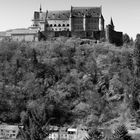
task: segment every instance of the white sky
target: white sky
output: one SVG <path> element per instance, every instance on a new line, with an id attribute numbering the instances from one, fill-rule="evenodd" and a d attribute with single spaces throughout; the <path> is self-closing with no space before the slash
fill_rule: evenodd
<path id="1" fill-rule="evenodd" d="M 24 28 L 28 27 L 32 24 L 31 20 L 33 17 L 33 13 L 35 10 L 39 10 L 40 5 L 41 3 L 43 11 L 50 10 L 55 10 L 70 9 L 71 5 L 74 6 L 101 6 L 102 4 L 102 12 L 105 19 L 105 25 L 109 24 L 110 20 L 110 17 L 112 17 L 114 22 L 115 28 L 115 29 L 119 31 L 123 31 L 125 33 L 129 34 L 129 36 L 135 38 L 136 34 L 140 32 L 140 0 L 90 0 L 0 0 L 0 19 L 1 17 L 0 24 L 0 31 L 17 28 Z"/>

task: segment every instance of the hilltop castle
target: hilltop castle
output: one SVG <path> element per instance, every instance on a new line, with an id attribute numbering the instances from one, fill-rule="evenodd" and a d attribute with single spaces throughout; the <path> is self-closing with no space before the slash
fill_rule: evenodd
<path id="1" fill-rule="evenodd" d="M 50 34 L 57 32 L 54 36 L 56 36 L 56 34 L 61 35 L 65 34 L 67 36 L 71 36 L 73 35 L 81 37 L 86 37 L 91 38 L 98 39 L 103 35 L 105 30 L 104 27 L 104 19 L 102 13 L 102 8 L 100 7 L 71 7 L 71 9 L 69 10 L 54 11 L 50 11 L 42 12 L 42 8 L 40 6 L 40 11 L 38 12 L 36 11 L 34 12 L 33 27 L 37 27 L 40 28 L 40 32 L 45 31 Z"/>
<path id="2" fill-rule="evenodd" d="M 35 11 L 34 13 L 33 24 L 32 28 L 37 28 L 41 31 L 39 33 L 44 39 L 47 38 L 52 37 L 65 36 L 69 37 L 73 36 L 82 38 L 86 38 L 98 40 L 105 39 L 111 43 L 115 43 L 119 45 L 123 44 L 122 43 L 122 32 L 117 32 L 114 30 L 114 26 L 112 18 L 110 23 L 105 29 L 105 21 L 102 12 L 102 7 L 71 7 L 71 9 L 69 10 L 49 11 L 43 12 L 41 6 L 40 7 L 39 11 Z"/>

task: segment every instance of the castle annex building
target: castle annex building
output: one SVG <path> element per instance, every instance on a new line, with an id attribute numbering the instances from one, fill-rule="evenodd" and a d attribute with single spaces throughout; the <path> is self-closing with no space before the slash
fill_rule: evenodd
<path id="1" fill-rule="evenodd" d="M 104 36 L 104 30 L 105 32 L 104 25 L 104 19 L 102 13 L 102 7 L 71 7 L 71 9 L 69 10 L 50 11 L 43 12 L 41 7 L 40 6 L 40 10 L 34 12 L 33 24 L 32 28 L 39 28 L 41 32 L 45 32 L 46 37 L 47 36 L 51 35 L 52 36 L 57 36 L 65 34 L 65 36 L 74 36 L 93 38 L 98 39 Z"/>

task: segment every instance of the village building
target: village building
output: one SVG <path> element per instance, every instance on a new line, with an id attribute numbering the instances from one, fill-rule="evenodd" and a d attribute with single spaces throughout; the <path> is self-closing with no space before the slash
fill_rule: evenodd
<path id="1" fill-rule="evenodd" d="M 59 132 L 59 136 L 60 140 L 67 140 L 68 136 L 67 129 L 66 127 L 61 127 L 63 128 L 60 128 Z"/>
<path id="2" fill-rule="evenodd" d="M 0 40 L 1 42 L 4 38 L 5 40 L 6 33 L 7 32 L 0 32 Z"/>
<path id="3" fill-rule="evenodd" d="M 13 125 L 1 124 L 0 127 L 0 139 L 7 139 L 12 140 L 16 139 L 19 133 L 19 129 L 17 125 Z"/>
<path id="4" fill-rule="evenodd" d="M 59 128 L 56 126 L 51 126 L 49 130 L 49 132 L 50 132 L 48 137 L 45 139 L 50 140 L 59 140 Z"/>
<path id="5" fill-rule="evenodd" d="M 37 41 L 38 39 L 37 35 L 38 31 L 37 30 L 23 29 L 15 29 L 17 30 L 13 30 L 11 33 L 11 39 L 15 41 Z"/>
<path id="6" fill-rule="evenodd" d="M 79 128 L 74 128 L 68 127 L 70 128 L 64 127 L 50 126 L 49 132 L 49 136 L 46 137 L 45 140 L 84 140 L 84 138 L 88 136 L 88 134 L 87 130 Z"/>
<path id="7" fill-rule="evenodd" d="M 78 135 L 78 130 L 75 128 L 68 128 L 67 133 L 68 131 L 68 139 L 66 140 L 76 140 Z"/>

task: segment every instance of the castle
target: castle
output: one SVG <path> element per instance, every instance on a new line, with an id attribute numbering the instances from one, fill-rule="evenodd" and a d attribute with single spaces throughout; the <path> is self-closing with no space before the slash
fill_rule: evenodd
<path id="1" fill-rule="evenodd" d="M 85 37 L 91 38 L 98 39 L 104 34 L 104 19 L 102 13 L 102 8 L 100 7 L 71 7 L 71 9 L 69 10 L 54 11 L 50 11 L 42 12 L 41 6 L 39 12 L 35 11 L 34 13 L 33 26 L 35 27 L 39 27 L 41 32 L 44 31 L 50 34 L 46 34 L 48 35 L 52 34 L 52 36 L 57 36 L 65 34 L 63 35 L 67 36 L 76 36 L 84 38 Z"/>
<path id="2" fill-rule="evenodd" d="M 53 37 L 63 36 L 72 37 L 72 36 L 76 37 L 93 39 L 97 40 L 106 39 L 108 42 L 117 44 L 118 45 L 122 45 L 122 32 L 117 32 L 114 30 L 114 26 L 112 18 L 110 24 L 105 27 L 105 21 L 102 12 L 102 7 L 72 7 L 72 5 L 70 10 L 49 11 L 43 12 L 41 6 L 40 7 L 39 11 L 34 11 L 33 26 L 30 28 L 38 28 L 39 30 L 39 40 L 41 39 L 45 39 Z"/>

